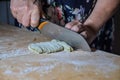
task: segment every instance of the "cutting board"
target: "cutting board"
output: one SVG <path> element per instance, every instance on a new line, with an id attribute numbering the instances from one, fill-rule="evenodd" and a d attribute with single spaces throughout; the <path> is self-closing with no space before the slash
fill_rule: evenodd
<path id="1" fill-rule="evenodd" d="M 61 52 L 49 54 L 35 54 L 30 52 L 27 48 L 28 44 L 31 43 L 37 42 L 46 41 L 50 40 L 38 32 L 31 32 L 27 30 L 24 28 L 20 29 L 9 25 L 0 25 L 0 70 L 0 80 L 120 80 L 120 56 L 98 50 L 94 52 L 89 52 L 80 50 L 72 52 Z"/>

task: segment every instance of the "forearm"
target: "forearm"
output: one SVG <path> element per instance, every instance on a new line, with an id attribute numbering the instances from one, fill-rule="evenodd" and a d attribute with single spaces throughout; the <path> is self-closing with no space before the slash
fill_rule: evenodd
<path id="1" fill-rule="evenodd" d="M 120 0 L 97 0 L 95 7 L 93 10 L 93 11 L 86 21 L 85 20 L 85 25 L 89 25 L 91 28 L 92 30 L 93 28 L 93 31 L 97 32 L 106 21 L 112 16 L 116 9 L 120 4 Z"/>
<path id="2" fill-rule="evenodd" d="M 98 32 L 102 26 L 103 24 L 104 26 L 104 24 L 113 14 L 119 5 L 120 4 L 120 0 L 97 0 L 96 4 L 92 12 L 85 22 L 84 21 L 83 25 L 85 28 L 85 33 L 81 33 L 84 37 L 85 35 L 85 37 L 89 44 L 94 40 Z"/>

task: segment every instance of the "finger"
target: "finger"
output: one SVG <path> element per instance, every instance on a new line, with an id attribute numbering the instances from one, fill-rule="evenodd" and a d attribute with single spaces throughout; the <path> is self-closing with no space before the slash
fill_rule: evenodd
<path id="1" fill-rule="evenodd" d="M 65 25 L 65 28 L 70 29 L 74 26 L 73 25 L 77 24 L 78 22 L 78 20 L 73 20 L 75 21 L 70 22 Z"/>
<path id="2" fill-rule="evenodd" d="M 79 32 L 79 28 L 78 25 L 74 25 L 71 29 L 72 31 Z"/>
<path id="3" fill-rule="evenodd" d="M 72 26 L 71 30 L 79 33 L 83 31 L 84 30 L 82 24 L 83 23 L 78 22 L 80 23 L 78 23 L 73 26 Z"/>
<path id="4" fill-rule="evenodd" d="M 17 18 L 17 10 L 15 8 L 11 8 L 11 12 L 14 18 Z"/>
<path id="5" fill-rule="evenodd" d="M 20 17 L 19 16 L 18 14 L 16 18 L 19 23 L 22 23 L 22 18 Z"/>
<path id="6" fill-rule="evenodd" d="M 18 22 L 21 23 L 22 23 L 23 13 L 17 13 L 17 16 L 16 17 Z"/>
<path id="7" fill-rule="evenodd" d="M 23 26 L 27 27 L 30 26 L 30 18 L 31 14 L 30 16 L 31 13 L 29 12 L 27 13 L 25 13 L 22 18 L 22 22 Z"/>
<path id="8" fill-rule="evenodd" d="M 11 0 L 10 3 L 10 9 L 12 14 L 15 19 L 16 17 L 15 11 L 16 11 L 13 6 L 13 4 L 14 0 Z"/>
<path id="9" fill-rule="evenodd" d="M 34 27 L 38 26 L 40 17 L 40 12 L 37 6 L 35 4 L 34 9 L 31 15 L 31 20 L 30 24 L 33 28 Z"/>
<path id="10" fill-rule="evenodd" d="M 65 28 L 70 29 L 72 28 L 73 24 L 74 23 L 70 22 L 66 24 L 65 27 Z"/>

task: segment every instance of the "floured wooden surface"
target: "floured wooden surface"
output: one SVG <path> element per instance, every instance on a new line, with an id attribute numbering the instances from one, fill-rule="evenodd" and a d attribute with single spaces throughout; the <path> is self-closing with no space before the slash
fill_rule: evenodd
<path id="1" fill-rule="evenodd" d="M 100 55 L 98 51 L 98 53 L 89 53 L 81 51 L 77 51 L 77 52 L 70 53 L 66 53 L 62 52 L 54 54 L 46 54 L 40 55 L 34 54 L 30 54 L 23 56 L 16 57 L 3 60 L 0 61 L 0 80 L 120 80 L 120 57 L 112 55 L 110 55 L 106 53 Z"/>
<path id="2" fill-rule="evenodd" d="M 27 48 L 28 44 L 31 43 L 43 41 L 45 41 L 49 40 L 49 39 L 45 37 L 38 32 L 33 32 L 26 30 L 28 29 L 23 29 L 23 28 L 21 29 L 13 26 L 7 25 L 0 25 L 0 59 L 4 58 L 9 57 L 20 55 L 28 54 L 30 53 L 28 49 Z"/>
<path id="3" fill-rule="evenodd" d="M 9 26 L 5 26 L 1 25 L 0 28 L 0 73 L 0 80 L 120 80 L 120 56 L 114 55 L 109 53 L 101 52 L 103 51 L 89 52 L 79 51 L 75 51 L 71 53 L 62 52 L 58 53 L 50 54 L 41 54 L 43 55 L 38 54 L 34 54 L 30 52 L 27 48 L 28 44 L 34 42 L 36 42 L 45 41 L 50 40 L 45 37 L 39 34 L 40 33 L 35 33 L 21 29 Z"/>

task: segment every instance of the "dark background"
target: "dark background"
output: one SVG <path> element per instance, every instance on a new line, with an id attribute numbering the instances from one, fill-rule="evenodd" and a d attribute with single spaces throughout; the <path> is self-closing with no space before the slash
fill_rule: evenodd
<path id="1" fill-rule="evenodd" d="M 114 35 L 113 48 L 113 53 L 119 54 L 120 56 L 120 8 L 119 6 L 118 10 L 115 15 L 115 28 Z"/>

